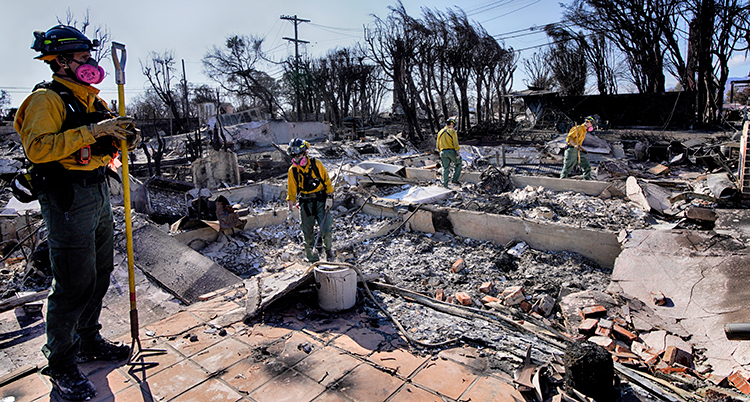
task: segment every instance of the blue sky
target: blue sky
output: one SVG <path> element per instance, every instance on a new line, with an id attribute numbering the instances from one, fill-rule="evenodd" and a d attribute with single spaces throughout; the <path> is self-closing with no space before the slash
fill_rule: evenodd
<path id="1" fill-rule="evenodd" d="M 150 52 L 173 51 L 180 72 L 180 61 L 184 60 L 188 82 L 212 84 L 201 72 L 201 58 L 212 45 L 221 46 L 228 35 L 241 34 L 265 37 L 265 48 L 275 60 L 282 60 L 294 53 L 294 46 L 282 37 L 294 37 L 294 25 L 289 21 L 280 19 L 281 15 L 296 15 L 311 22 L 299 24 L 299 38 L 311 42 L 301 47 L 300 51 L 317 57 L 332 48 L 349 46 L 362 39 L 363 26 L 373 23 L 372 13 L 384 19 L 394 1 L 379 0 L 357 1 L 345 0 L 307 1 L 289 0 L 270 2 L 265 1 L 193 0 L 120 1 L 102 0 L 93 4 L 79 0 L 64 2 L 46 0 L 4 1 L 3 7 L 4 21 L 0 26 L 6 56 L 0 66 L 0 88 L 10 92 L 13 106 L 18 106 L 35 84 L 50 77 L 50 71 L 44 63 L 33 59 L 37 53 L 30 49 L 34 30 L 46 30 L 57 23 L 57 17 L 65 22 L 68 8 L 79 21 L 88 10 L 92 26 L 106 25 L 113 39 L 126 45 L 127 54 L 125 94 L 127 100 L 144 90 L 146 84 L 139 61 L 146 61 Z M 559 21 L 561 17 L 561 8 L 557 0 L 521 0 L 433 1 L 404 0 L 403 4 L 410 15 L 420 18 L 423 5 L 442 11 L 459 6 L 473 20 L 482 24 L 489 34 L 504 39 L 504 45 L 523 50 L 520 58 L 530 57 L 536 48 L 547 43 L 546 35 L 528 29 Z M 104 60 L 102 65 L 109 75 L 99 87 L 105 100 L 117 99 L 111 60 Z M 738 55 L 732 62 L 730 77 L 746 77 L 750 68 L 750 61 Z M 525 89 L 521 67 L 515 75 L 514 89 Z"/>

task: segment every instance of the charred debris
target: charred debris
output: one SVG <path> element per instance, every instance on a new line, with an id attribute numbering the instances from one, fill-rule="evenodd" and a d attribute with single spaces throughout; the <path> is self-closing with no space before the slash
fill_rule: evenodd
<path id="1" fill-rule="evenodd" d="M 652 292 L 648 301 L 615 291 L 611 279 L 621 249 L 634 232 L 663 230 L 707 233 L 733 243 L 732 252 L 747 256 L 747 231 L 715 233 L 721 210 L 746 209 L 747 195 L 741 181 L 748 124 L 743 129 L 708 133 L 652 131 L 645 129 L 599 130 L 585 140 L 596 180 L 586 183 L 575 171 L 571 179 L 559 179 L 565 134 L 539 129 L 507 134 L 502 143 L 476 132 L 460 141 L 465 172 L 459 185 L 447 189 L 439 188 L 440 165 L 430 137 L 422 144 L 409 143 L 396 124 L 334 135 L 319 126 L 300 128 L 310 134 L 311 156 L 323 160 L 335 184 L 334 245 L 338 262 L 357 267 L 367 283 L 360 286 L 356 307 L 375 330 L 394 318 L 406 332 L 389 336 L 408 340 L 409 347 L 426 351 L 465 342 L 479 347 L 495 369 L 515 375 L 517 388 L 532 400 L 607 400 L 616 390 L 637 400 L 742 400 L 750 391 L 747 374 L 742 368 L 715 370 L 705 350 L 690 343 L 694 336 L 654 310 L 669 303 L 671 294 Z M 227 126 L 223 146 L 196 154 L 202 136 L 190 134 L 154 139 L 132 156 L 134 227 L 156 226 L 242 279 L 271 277 L 295 262 L 305 263 L 298 217 L 285 211 L 286 175 L 289 163 L 279 122 L 264 126 L 255 122 Z M 23 152 L 16 135 L 2 137 L 2 268 L 0 272 L 1 305 L 8 309 L 42 300 L 51 280 L 45 245 L 45 229 L 37 206 L 20 203 L 12 197 L 7 184 L 22 166 Z M 305 282 L 287 290 L 279 305 L 294 304 L 305 320 L 325 319 L 332 315 L 316 308 L 313 284 Z M 245 226 L 223 228 L 213 205 L 220 194 L 228 199 Z M 117 232 L 123 249 L 122 196 L 113 182 Z M 620 380 L 611 387 L 592 377 L 612 370 Z M 159 148 L 162 155 L 157 172 L 152 157 Z"/>

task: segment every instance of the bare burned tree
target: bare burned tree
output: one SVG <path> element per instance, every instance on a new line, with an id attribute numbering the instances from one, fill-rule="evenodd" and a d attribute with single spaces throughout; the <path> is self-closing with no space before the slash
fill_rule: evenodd
<path id="1" fill-rule="evenodd" d="M 680 55 L 678 47 L 673 47 L 678 41 L 676 35 L 680 34 L 677 29 L 678 8 L 682 0 L 628 0 L 613 2 L 606 0 L 575 0 L 564 12 L 565 19 L 582 29 L 605 37 L 617 45 L 627 56 L 631 72 L 631 79 L 640 93 L 660 93 L 665 91 L 665 53 L 671 53 L 671 64 L 679 71 L 686 72 L 685 64 Z"/>
<path id="2" fill-rule="evenodd" d="M 482 27 L 476 27 L 479 34 L 479 42 L 476 50 L 473 54 L 474 61 L 473 63 L 474 77 L 476 92 L 476 116 L 479 123 L 486 119 L 493 120 L 493 108 L 491 108 L 493 97 L 492 91 L 494 88 L 495 71 L 506 62 L 507 53 L 493 37 L 486 33 Z"/>
<path id="3" fill-rule="evenodd" d="M 582 33 L 576 33 L 559 24 L 551 24 L 544 27 L 545 31 L 554 41 L 558 50 L 561 43 L 575 43 L 578 51 L 584 56 L 590 69 L 591 75 L 595 76 L 597 81 L 597 86 L 599 93 L 604 95 L 617 93 L 615 68 L 612 64 L 616 64 L 613 47 L 610 41 L 604 36 L 600 34 L 592 34 L 587 36 Z"/>
<path id="4" fill-rule="evenodd" d="M 512 107 L 510 99 L 507 95 L 509 94 L 513 85 L 513 75 L 517 67 L 519 54 L 511 48 L 509 49 L 504 49 L 496 66 L 490 72 L 491 76 L 489 81 L 493 83 L 498 103 L 498 111 L 501 116 L 505 116 L 505 126 L 515 122 L 514 120 Z"/>
<path id="5" fill-rule="evenodd" d="M 158 54 L 154 52 L 150 52 L 149 59 L 145 64 L 139 60 L 143 75 L 146 76 L 154 92 L 170 111 L 174 126 L 174 131 L 179 133 L 184 131 L 183 129 L 179 104 L 178 103 L 179 95 L 176 95 L 171 85 L 172 78 L 174 78 L 174 57 L 171 51 L 166 51 L 162 54 Z"/>
<path id="6" fill-rule="evenodd" d="M 275 117 L 280 107 L 276 95 L 280 90 L 275 80 L 266 73 L 258 69 L 257 65 L 264 59 L 261 47 L 264 40 L 256 37 L 241 35 L 235 35 L 227 38 L 224 48 L 213 46 L 211 50 L 205 54 L 202 60 L 204 73 L 219 84 L 221 88 L 242 101 L 250 99 L 250 106 L 258 102 L 263 111 Z"/>
<path id="7" fill-rule="evenodd" d="M 417 104 L 414 92 L 413 74 L 415 66 L 417 35 L 425 30 L 424 26 L 418 21 L 408 15 L 402 3 L 398 1 L 397 6 L 389 6 L 391 12 L 385 20 L 375 17 L 374 27 L 366 31 L 365 36 L 368 57 L 386 73 L 393 83 L 394 103 L 402 108 L 406 122 L 409 139 L 414 142 L 420 142 L 422 138 L 417 113 Z"/>
<path id="8" fill-rule="evenodd" d="M 564 13 L 566 19 L 582 29 L 605 37 L 626 54 L 631 70 L 631 77 L 639 92 L 664 92 L 664 71 L 671 73 L 678 81 L 682 88 L 697 91 L 697 114 L 702 123 L 715 122 L 719 119 L 728 72 L 728 60 L 734 51 L 747 51 L 750 40 L 748 20 L 749 7 L 746 0 L 629 0 L 614 2 L 602 0 L 575 0 Z M 683 56 L 681 44 L 688 41 L 687 57 Z M 690 31 L 687 35 L 680 27 L 684 25 L 689 26 Z"/>
<path id="9" fill-rule="evenodd" d="M 548 35 L 555 40 L 553 47 L 549 50 L 548 59 L 555 80 L 561 94 L 566 96 L 583 95 L 585 91 L 585 87 L 587 75 L 587 62 L 584 51 L 585 45 L 585 41 L 579 41 L 563 32 L 552 29 L 548 25 L 547 30 Z"/>
<path id="10" fill-rule="evenodd" d="M 447 64 L 445 62 L 449 32 L 445 22 L 446 18 L 444 14 L 436 10 L 423 10 L 425 25 L 431 34 L 423 37 L 419 43 L 419 54 L 423 55 L 423 62 L 418 66 L 421 79 L 421 84 L 425 92 L 425 102 L 428 106 L 431 132 L 437 132 L 442 125 L 441 117 L 445 118 L 451 114 L 450 110 L 457 110 L 448 99 L 448 95 L 452 86 Z"/>
<path id="11" fill-rule="evenodd" d="M 549 50 L 540 50 L 539 52 L 535 52 L 529 59 L 523 59 L 523 69 L 528 77 L 528 82 L 525 83 L 529 88 L 549 90 L 554 88 L 555 82 L 552 76 L 552 71 L 548 60 L 549 56 Z"/>
<path id="12" fill-rule="evenodd" d="M 92 53 L 92 57 L 98 62 L 111 56 L 108 44 L 110 40 L 110 33 L 109 28 L 105 25 L 98 25 L 93 28 L 93 33 L 88 34 L 89 38 L 93 40 L 95 39 L 99 41 L 99 45 Z M 64 23 L 59 17 L 55 17 L 60 25 L 61 24 L 75 27 L 85 34 L 86 32 L 91 26 L 89 9 L 87 8 L 82 20 L 78 21 L 69 6 L 66 11 L 66 17 Z"/>
<path id="13" fill-rule="evenodd" d="M 468 20 L 465 14 L 461 11 L 456 12 L 448 10 L 448 23 L 450 28 L 446 53 L 446 61 L 453 80 L 458 90 L 453 93 L 456 102 L 459 106 L 459 130 L 465 130 L 469 128 L 469 118 L 470 113 L 468 89 L 473 71 L 474 54 L 479 48 L 480 38 L 477 32 Z"/>
<path id="14" fill-rule="evenodd" d="M 746 56 L 750 48 L 750 6 L 747 1 L 735 0 L 724 0 L 714 1 L 704 0 L 697 3 L 695 25 L 699 27 L 700 49 L 710 48 L 708 52 L 701 50 L 698 57 L 698 113 L 707 122 L 714 122 L 720 119 L 723 106 L 723 95 L 729 75 L 729 61 L 733 52 L 745 52 Z M 710 43 L 706 31 L 711 32 Z M 699 68 L 702 64 L 705 68 Z"/>

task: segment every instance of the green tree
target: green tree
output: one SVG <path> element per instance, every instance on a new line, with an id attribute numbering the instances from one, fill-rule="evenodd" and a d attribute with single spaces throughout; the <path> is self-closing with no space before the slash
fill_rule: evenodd
<path id="1" fill-rule="evenodd" d="M 271 76 L 257 68 L 265 60 L 261 47 L 264 40 L 257 37 L 241 35 L 235 35 L 227 38 L 224 47 L 213 46 L 202 58 L 204 74 L 219 84 L 221 88 L 238 99 L 247 106 L 253 106 L 257 104 L 274 118 L 280 108 L 277 96 L 280 92 L 280 86 Z"/>

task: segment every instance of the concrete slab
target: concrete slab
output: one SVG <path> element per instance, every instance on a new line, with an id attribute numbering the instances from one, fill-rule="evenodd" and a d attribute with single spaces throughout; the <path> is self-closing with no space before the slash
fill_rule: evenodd
<path id="1" fill-rule="evenodd" d="M 230 203 L 243 203 L 247 204 L 254 200 L 259 199 L 264 202 L 268 202 L 285 199 L 286 195 L 286 184 L 258 183 L 226 189 L 221 189 L 213 191 L 213 195 L 217 197 L 221 195 L 225 196 Z"/>
<path id="2" fill-rule="evenodd" d="M 454 234 L 479 240 L 488 240 L 498 244 L 504 244 L 513 239 L 522 239 L 531 247 L 541 250 L 566 251 L 573 251 L 592 259 L 602 267 L 609 268 L 613 267 L 615 261 L 621 250 L 620 245 L 614 232 L 581 228 L 565 225 L 542 222 L 535 222 L 515 217 L 455 209 L 451 209 L 448 218 L 452 224 Z"/>
<path id="3" fill-rule="evenodd" d="M 313 274 L 313 270 L 299 263 L 293 263 L 276 273 L 260 278 L 245 281 L 245 287 L 248 291 L 245 315 L 244 320 L 249 320 L 255 317 L 269 305 L 302 284 L 312 280 Z"/>
<path id="4" fill-rule="evenodd" d="M 454 192 L 441 186 L 434 186 L 424 187 L 418 186 L 416 187 L 412 187 L 407 190 L 384 197 L 383 198 L 419 204 L 437 202 L 449 198 Z"/>
<path id="5" fill-rule="evenodd" d="M 186 304 L 197 302 L 200 295 L 243 282 L 240 278 L 211 260 L 190 248 L 168 234 L 150 224 L 134 231 L 133 235 L 135 263 L 150 277 Z"/>
<path id="6" fill-rule="evenodd" d="M 716 209 L 717 218 L 714 229 L 718 233 L 731 235 L 742 239 L 746 244 L 750 244 L 750 209 Z"/>
<path id="7" fill-rule="evenodd" d="M 695 348 L 706 349 L 707 363 L 719 375 L 729 375 L 733 369 L 743 366 L 747 368 L 750 358 L 747 348 L 742 348 L 741 342 L 727 340 L 723 332 L 723 324 L 731 322 L 750 322 L 750 311 L 747 307 L 747 301 L 750 296 L 750 251 L 743 242 L 731 237 L 718 235 L 712 232 L 684 231 L 664 231 L 642 230 L 632 232 L 615 264 L 612 280 L 622 292 L 641 301 L 661 317 L 677 320 L 691 338 L 686 340 Z M 663 292 L 668 301 L 663 307 L 651 303 L 650 292 Z"/>
<path id="8" fill-rule="evenodd" d="M 524 188 L 527 186 L 537 187 L 541 186 L 554 191 L 572 191 L 581 193 L 592 196 L 597 196 L 601 195 L 603 191 L 609 187 L 610 183 L 602 181 L 588 180 L 563 179 L 538 176 L 511 175 L 511 180 L 516 188 Z"/>
<path id="9" fill-rule="evenodd" d="M 609 231 L 588 229 L 545 222 L 535 222 L 516 217 L 450 208 L 423 207 L 424 214 L 420 215 L 417 221 L 412 222 L 411 228 L 429 233 L 432 233 L 439 228 L 448 229 L 457 235 L 479 240 L 491 241 L 497 244 L 505 244 L 512 239 L 521 239 L 534 249 L 558 251 L 573 251 L 593 260 L 605 268 L 612 268 L 621 250 L 616 233 Z M 408 216 L 408 203 L 379 198 L 370 201 L 361 209 L 364 213 L 381 217 L 391 217 Z"/>

